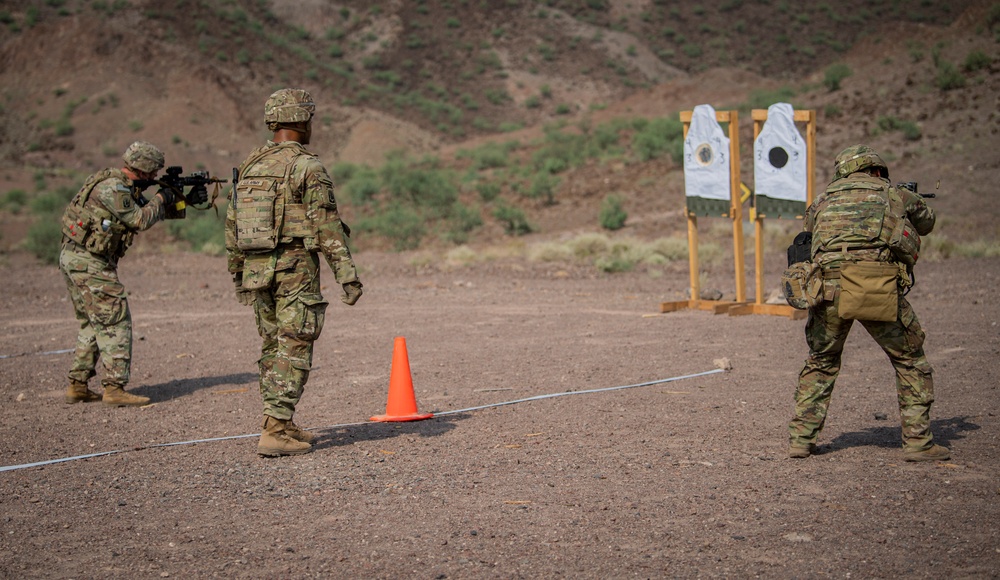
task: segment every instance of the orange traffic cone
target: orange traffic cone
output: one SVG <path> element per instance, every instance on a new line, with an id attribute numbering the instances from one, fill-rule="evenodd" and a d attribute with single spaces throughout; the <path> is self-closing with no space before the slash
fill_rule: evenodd
<path id="1" fill-rule="evenodd" d="M 422 420 L 433 417 L 432 413 L 418 414 L 412 382 L 406 346 L 405 337 L 395 337 L 386 415 L 372 416 L 370 421 L 387 422 L 396 422 Z"/>

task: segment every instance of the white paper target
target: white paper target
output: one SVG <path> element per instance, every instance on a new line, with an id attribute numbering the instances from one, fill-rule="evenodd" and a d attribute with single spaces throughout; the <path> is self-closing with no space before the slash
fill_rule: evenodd
<path id="1" fill-rule="evenodd" d="M 806 202 L 807 197 L 806 144 L 794 124 L 794 110 L 789 103 L 775 103 L 768 108 L 768 116 L 754 144 L 754 166 L 755 194 L 777 199 Z"/>
<path id="2" fill-rule="evenodd" d="M 729 138 L 725 134 L 717 121 L 714 108 L 706 104 L 694 107 L 692 118 L 684 144 L 684 171 L 686 196 L 720 200 L 730 200 Z"/>

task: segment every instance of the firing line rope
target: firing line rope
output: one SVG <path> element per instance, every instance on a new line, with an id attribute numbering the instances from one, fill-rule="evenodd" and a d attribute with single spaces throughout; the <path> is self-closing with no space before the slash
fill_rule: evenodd
<path id="1" fill-rule="evenodd" d="M 649 386 L 699 377 L 725 372 L 722 368 L 713 370 L 634 384 L 577 391 L 569 391 L 540 395 L 514 400 L 434 413 L 434 417 L 439 417 L 464 413 L 496 407 L 566 396 L 607 392 Z M 256 437 L 260 434 L 246 434 L 148 445 L 127 449 L 122 449 L 55 459 L 31 463 L 0 467 L 1 472 L 44 466 L 77 460 L 91 458 L 147 449 L 160 448 Z M 364 422 L 340 424 L 323 427 L 306 429 L 312 431 L 326 431 L 343 428 L 373 424 L 373 422 Z"/>

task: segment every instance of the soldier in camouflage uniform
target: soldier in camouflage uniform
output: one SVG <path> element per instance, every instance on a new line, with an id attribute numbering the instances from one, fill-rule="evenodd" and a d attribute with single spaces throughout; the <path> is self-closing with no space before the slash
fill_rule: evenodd
<path id="1" fill-rule="evenodd" d="M 89 177 L 67 207 L 62 218 L 63 238 L 59 260 L 79 325 L 77 344 L 69 376 L 70 383 L 65 396 L 66 403 L 101 401 L 112 406 L 140 406 L 149 403 L 149 398 L 128 393 L 124 389 L 129 381 L 132 350 L 132 326 L 126 291 L 118 279 L 117 265 L 132 243 L 136 232 L 144 231 L 165 217 L 165 206 L 174 202 L 174 194 L 168 189 L 161 189 L 147 203 L 133 180 L 153 180 L 164 164 L 164 154 L 152 144 L 138 141 L 129 146 L 123 156 L 125 164 L 121 169 L 106 169 Z M 87 383 L 96 373 L 95 367 L 99 357 L 103 367 L 103 395 L 90 391 Z M 207 189 L 188 199 L 195 203 L 207 200 Z"/>
<path id="2" fill-rule="evenodd" d="M 847 148 L 836 157 L 836 178 L 808 209 L 803 228 L 812 234 L 812 261 L 821 266 L 824 276 L 824 301 L 810 309 L 805 331 L 810 353 L 801 372 L 795 397 L 795 414 L 789 425 L 791 458 L 804 458 L 815 452 L 817 437 L 824 424 L 835 381 L 840 369 L 843 348 L 854 320 L 841 318 L 837 307 L 841 298 L 840 275 L 842 266 L 854 262 L 896 263 L 897 259 L 888 246 L 886 219 L 893 219 L 892 208 L 899 208 L 919 236 L 931 233 L 936 217 L 920 196 L 905 188 L 894 187 L 889 183 L 887 166 L 870 147 L 859 145 Z M 858 320 L 888 356 L 896 372 L 896 384 L 902 427 L 903 456 L 906 461 L 946 460 L 950 457 L 949 449 L 934 444 L 930 428 L 930 410 L 934 397 L 932 369 L 923 352 L 924 333 L 911 306 L 900 291 L 898 298 L 898 313 L 893 321 Z M 909 278 L 906 268 L 901 266 L 896 289 L 909 287 Z"/>
<path id="3" fill-rule="evenodd" d="M 282 89 L 272 94 L 265 103 L 265 122 L 275 136 L 265 145 L 253 151 L 239 168 L 236 190 L 228 209 L 225 229 L 229 271 L 233 274 L 238 301 L 254 307 L 258 331 L 263 340 L 259 369 L 264 418 L 257 451 L 265 457 L 309 453 L 314 435 L 299 428 L 292 419 L 311 370 L 313 344 L 322 331 L 327 303 L 320 291 L 319 253 L 323 255 L 343 289 L 342 302 L 353 306 L 363 292 L 346 240 L 349 231 L 339 218 L 332 180 L 318 158 L 303 147 L 309 143 L 315 105 L 307 91 L 296 89 Z"/>

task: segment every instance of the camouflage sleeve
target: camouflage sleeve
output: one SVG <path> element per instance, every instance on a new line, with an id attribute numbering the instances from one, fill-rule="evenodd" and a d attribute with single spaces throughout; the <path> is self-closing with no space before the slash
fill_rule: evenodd
<path id="1" fill-rule="evenodd" d="M 907 217 L 914 226 L 918 234 L 923 236 L 929 234 L 933 229 L 936 221 L 936 217 L 934 211 L 927 204 L 923 198 L 916 194 L 905 188 L 898 188 L 902 197 Z"/>
<path id="2" fill-rule="evenodd" d="M 334 194 L 334 185 L 327 171 L 315 157 L 301 158 L 295 173 L 301 172 L 304 184 L 303 202 L 306 206 L 307 216 L 315 228 L 317 243 L 335 276 L 337 283 L 342 284 L 358 281 L 357 271 L 347 244 L 347 236 L 344 225 L 340 219 Z"/>
<path id="3" fill-rule="evenodd" d="M 117 217 L 128 229 L 135 231 L 143 231 L 148 229 L 157 222 L 164 218 L 164 208 L 161 198 L 156 196 L 143 207 L 139 207 L 130 187 L 119 179 L 111 178 L 103 181 L 96 187 L 92 195 L 111 213 Z"/>
<path id="4" fill-rule="evenodd" d="M 230 273 L 234 274 L 243 273 L 244 255 L 238 248 L 237 243 L 235 207 L 235 192 L 229 202 L 224 225 L 225 239 L 225 246 L 227 254 L 227 266 Z"/>
<path id="5" fill-rule="evenodd" d="M 818 200 L 815 200 L 807 209 L 803 221 L 803 231 L 809 232 L 813 232 L 815 225 L 816 214 L 817 212 Z"/>

